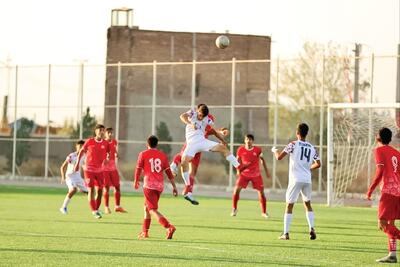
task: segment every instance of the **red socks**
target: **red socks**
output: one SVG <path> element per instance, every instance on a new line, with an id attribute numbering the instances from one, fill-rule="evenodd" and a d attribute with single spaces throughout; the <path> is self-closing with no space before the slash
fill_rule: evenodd
<path id="1" fill-rule="evenodd" d="M 267 201 L 265 196 L 263 196 L 259 198 L 260 206 L 261 204 L 262 213 L 266 213 L 266 201 Z"/>
<path id="2" fill-rule="evenodd" d="M 97 207 L 96 200 L 90 200 L 89 202 L 91 210 L 94 211 L 98 210 L 97 209 Z"/>
<path id="3" fill-rule="evenodd" d="M 104 190 L 103 194 L 105 206 L 108 207 L 109 207 L 109 191 Z"/>
<path id="4" fill-rule="evenodd" d="M 142 230 L 143 232 L 147 232 L 149 230 L 151 222 L 151 219 L 144 219 L 143 222 Z"/>
<path id="5" fill-rule="evenodd" d="M 239 194 L 233 194 L 232 198 L 233 202 L 233 208 L 236 209 L 237 209 L 237 204 L 239 200 L 240 196 Z"/>
<path id="6" fill-rule="evenodd" d="M 389 252 L 396 252 L 397 248 L 397 242 L 396 242 L 397 240 L 395 239 L 391 239 L 389 238 L 388 246 Z"/>
<path id="7" fill-rule="evenodd" d="M 389 239 L 400 239 L 400 230 L 395 226 L 391 224 L 389 224 L 383 229 L 386 234 L 388 235 Z"/>
<path id="8" fill-rule="evenodd" d="M 120 201 L 121 195 L 120 191 L 115 191 L 115 195 L 114 193 L 115 199 L 115 204 L 116 206 L 120 206 Z"/>
<path id="9" fill-rule="evenodd" d="M 170 223 L 168 221 L 165 217 L 161 217 L 159 218 L 159 222 L 164 228 L 168 228 L 170 227 Z"/>

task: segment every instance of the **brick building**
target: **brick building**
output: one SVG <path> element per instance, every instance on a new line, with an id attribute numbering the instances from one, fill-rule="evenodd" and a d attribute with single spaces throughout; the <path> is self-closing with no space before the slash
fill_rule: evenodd
<path id="1" fill-rule="evenodd" d="M 130 18 L 123 24 L 114 23 L 108 30 L 107 35 L 107 64 L 124 63 L 167 62 L 191 62 L 196 59 L 195 88 L 196 95 L 195 103 L 205 103 L 211 106 L 225 106 L 231 104 L 231 86 L 232 64 L 228 63 L 220 64 L 199 64 L 205 61 L 214 61 L 247 60 L 270 59 L 270 51 L 271 37 L 263 36 L 232 34 L 224 33 L 230 38 L 230 45 L 226 50 L 218 49 L 215 45 L 215 40 L 221 33 L 197 33 L 143 30 L 130 25 Z M 121 71 L 121 84 L 119 140 L 144 140 L 151 132 L 151 109 L 143 107 L 125 107 L 131 105 L 151 105 L 153 88 L 153 66 L 122 66 Z M 236 67 L 235 98 L 236 105 L 264 105 L 268 103 L 268 95 L 270 80 L 270 65 L 266 63 L 237 63 Z M 192 75 L 192 65 L 188 64 L 157 66 L 157 96 L 156 105 L 190 105 L 191 101 Z M 259 143 L 267 140 L 268 111 L 261 109 L 240 108 L 235 110 L 236 122 L 241 122 L 244 132 L 251 132 L 255 134 Z M 108 66 L 106 75 L 105 110 L 104 120 L 106 125 L 115 126 L 118 71 L 116 66 Z M 157 124 L 163 121 L 167 123 L 174 141 L 184 141 L 184 127 L 177 116 L 188 108 L 169 108 L 159 107 L 156 111 L 156 120 Z M 217 119 L 216 126 L 228 126 L 230 122 L 230 108 L 211 108 Z M 126 12 L 132 17 L 132 10 L 127 9 L 118 11 Z"/>

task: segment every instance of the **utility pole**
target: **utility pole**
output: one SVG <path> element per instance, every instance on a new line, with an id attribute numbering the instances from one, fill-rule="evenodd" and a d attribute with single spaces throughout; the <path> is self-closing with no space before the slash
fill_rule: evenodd
<path id="1" fill-rule="evenodd" d="M 356 43 L 355 46 L 355 50 L 353 50 L 355 53 L 355 63 L 354 82 L 354 90 L 353 101 L 354 103 L 358 103 L 359 101 L 359 70 L 360 56 L 362 44 Z"/>

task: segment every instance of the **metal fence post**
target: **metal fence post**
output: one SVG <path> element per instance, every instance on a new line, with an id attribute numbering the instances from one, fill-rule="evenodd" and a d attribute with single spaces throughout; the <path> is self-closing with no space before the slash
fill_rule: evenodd
<path id="1" fill-rule="evenodd" d="M 319 140 L 319 144 L 320 150 L 319 148 L 320 159 L 322 163 L 324 152 L 323 142 L 324 138 L 324 105 L 325 89 L 324 84 L 325 80 L 325 55 L 323 56 L 322 67 L 322 82 L 321 89 L 320 118 L 320 133 L 319 131 L 320 136 Z M 319 168 L 318 179 L 318 193 L 321 193 L 322 189 L 322 183 L 323 173 L 322 168 Z"/>
<path id="2" fill-rule="evenodd" d="M 15 90 L 14 109 L 14 115 L 13 134 L 13 144 L 12 171 L 12 179 L 15 179 L 16 166 L 17 140 L 17 101 L 18 83 L 18 65 L 16 65 L 15 70 Z"/>
<path id="3" fill-rule="evenodd" d="M 230 151 L 233 155 L 234 149 L 234 144 L 235 126 L 234 128 L 235 120 L 235 113 L 234 115 L 235 109 L 235 100 L 236 80 L 236 59 L 232 57 L 232 67 L 231 88 L 231 108 L 230 125 Z M 229 165 L 229 181 L 228 190 L 232 189 L 233 185 L 233 171 L 232 166 Z"/>
<path id="4" fill-rule="evenodd" d="M 82 140 L 83 138 L 83 95 L 84 77 L 84 64 L 82 61 L 80 65 L 79 80 L 79 108 L 79 116 L 80 124 L 79 139 Z"/>
<path id="5" fill-rule="evenodd" d="M 153 61 L 153 74 L 152 93 L 152 130 L 151 130 L 153 135 L 157 134 L 156 133 L 156 99 L 157 81 L 157 61 Z"/>
<path id="6" fill-rule="evenodd" d="M 116 113 L 115 132 L 115 136 L 116 140 L 119 140 L 119 135 L 120 117 L 120 103 L 121 85 L 121 63 L 119 60 L 117 70 L 117 89 L 116 108 Z"/>
<path id="7" fill-rule="evenodd" d="M 192 79 L 191 96 L 191 107 L 192 109 L 195 107 L 195 103 L 196 91 L 195 93 L 196 85 L 196 60 L 193 60 L 192 67 Z"/>
<path id="8" fill-rule="evenodd" d="M 51 81 L 51 64 L 49 64 L 48 67 L 48 82 L 47 101 L 47 123 L 46 128 L 45 147 L 45 173 L 44 178 L 47 179 L 48 179 L 49 162 L 49 145 L 50 125 L 50 101 Z"/>
<path id="9" fill-rule="evenodd" d="M 278 130 L 277 132 L 278 122 L 278 100 L 279 78 L 279 58 L 277 58 L 277 62 L 276 79 L 275 98 L 274 115 L 274 129 L 273 146 L 275 147 L 277 144 L 277 138 Z M 276 188 L 276 182 L 277 178 L 276 171 L 276 161 L 277 160 L 273 159 L 272 174 L 272 189 L 275 190 Z"/>

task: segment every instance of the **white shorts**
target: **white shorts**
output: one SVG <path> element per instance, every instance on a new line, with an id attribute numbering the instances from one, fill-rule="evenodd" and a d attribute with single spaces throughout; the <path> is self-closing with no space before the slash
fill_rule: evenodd
<path id="1" fill-rule="evenodd" d="M 296 182 L 297 183 L 289 184 L 286 193 L 286 203 L 296 203 L 299 195 L 301 192 L 303 202 L 306 202 L 311 201 L 312 188 L 312 184 L 310 183 Z"/>
<path id="2" fill-rule="evenodd" d="M 73 172 L 75 173 L 67 174 L 66 182 L 66 186 L 67 184 L 69 190 L 72 190 L 73 188 L 77 188 L 83 192 L 88 192 L 87 188 L 79 172 Z"/>
<path id="3" fill-rule="evenodd" d="M 204 151 L 209 151 L 214 147 L 220 143 L 218 143 L 210 140 L 203 138 L 205 139 L 200 139 L 199 141 L 195 141 L 193 142 L 187 143 L 186 147 L 183 153 L 182 152 L 182 156 L 185 156 L 194 157 L 196 153 Z"/>

